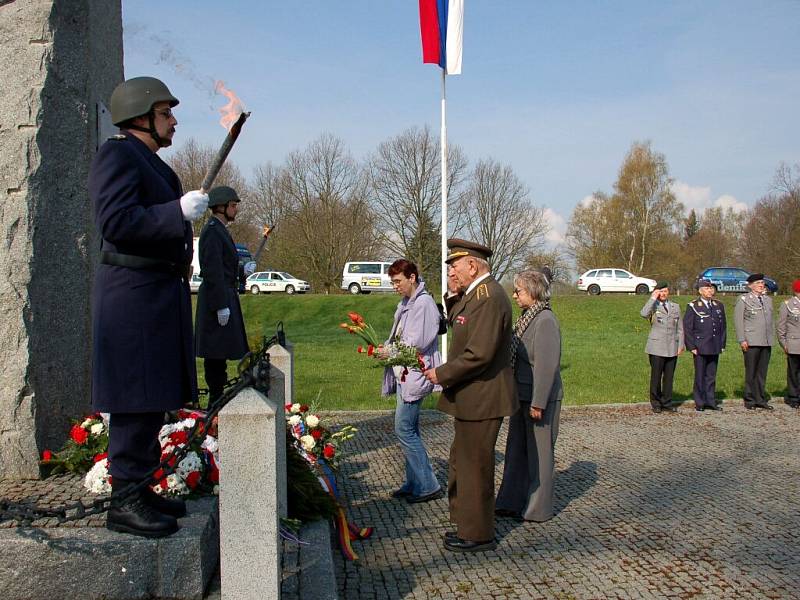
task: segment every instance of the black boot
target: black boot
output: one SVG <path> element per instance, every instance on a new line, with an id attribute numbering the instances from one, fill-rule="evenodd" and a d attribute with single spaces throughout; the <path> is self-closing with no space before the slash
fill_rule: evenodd
<path id="1" fill-rule="evenodd" d="M 114 480 L 112 484 L 112 505 L 107 514 L 107 526 L 109 530 L 150 538 L 157 538 L 170 535 L 178 530 L 178 524 L 174 517 L 160 513 L 144 502 L 142 494 L 138 493 L 131 495 L 124 499 L 119 499 L 119 495 L 133 482 Z M 114 496 L 118 497 L 115 501 Z"/>
<path id="2" fill-rule="evenodd" d="M 150 487 L 145 487 L 142 492 L 142 498 L 144 502 L 152 508 L 161 513 L 177 518 L 183 518 L 186 514 L 186 503 L 182 499 L 165 497 L 155 493 Z"/>

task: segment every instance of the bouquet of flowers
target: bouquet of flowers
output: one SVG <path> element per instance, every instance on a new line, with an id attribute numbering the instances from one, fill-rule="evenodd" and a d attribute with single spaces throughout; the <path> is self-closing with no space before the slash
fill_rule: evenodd
<path id="1" fill-rule="evenodd" d="M 342 447 L 344 443 L 354 437 L 357 429 L 349 425 L 343 426 L 334 432 L 323 425 L 319 416 L 312 411 L 308 405 L 295 403 L 285 405 L 288 430 L 293 439 L 293 443 L 299 454 L 311 465 L 317 465 L 321 459 L 329 466 L 335 469 L 343 456 Z"/>
<path id="2" fill-rule="evenodd" d="M 416 347 L 406 344 L 399 340 L 400 332 L 398 331 L 393 341 L 384 346 L 378 341 L 374 328 L 365 321 L 359 313 L 352 312 L 348 313 L 350 323 L 341 323 L 340 327 L 352 334 L 358 335 L 368 346 L 359 345 L 356 352 L 370 356 L 379 356 L 372 366 L 379 367 L 402 367 L 407 375 L 408 368 L 420 368 L 424 370 L 425 366 Z"/>
<path id="3" fill-rule="evenodd" d="M 102 460 L 107 456 L 108 440 L 108 420 L 99 413 L 95 413 L 79 421 L 74 421 L 69 433 L 69 437 L 60 451 L 54 452 L 50 450 L 44 450 L 40 464 L 54 474 L 65 472 L 84 473 L 91 469 L 96 463 Z"/>

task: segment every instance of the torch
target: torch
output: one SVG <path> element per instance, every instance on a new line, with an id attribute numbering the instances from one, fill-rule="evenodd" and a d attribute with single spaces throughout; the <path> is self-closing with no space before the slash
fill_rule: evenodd
<path id="1" fill-rule="evenodd" d="M 211 187 L 240 133 L 243 125 L 249 116 L 251 112 L 241 112 L 238 118 L 231 127 L 222 145 L 210 167 L 202 183 L 201 188 L 201 192 L 207 192 Z"/>

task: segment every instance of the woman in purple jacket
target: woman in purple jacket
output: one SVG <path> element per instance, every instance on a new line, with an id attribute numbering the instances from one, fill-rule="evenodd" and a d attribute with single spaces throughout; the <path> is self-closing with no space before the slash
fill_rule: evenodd
<path id="1" fill-rule="evenodd" d="M 383 395 L 396 394 L 395 432 L 404 451 L 406 476 L 404 484 L 391 495 L 397 498 L 405 498 L 408 503 L 426 502 L 443 496 L 442 489 L 434 473 L 420 435 L 419 424 L 420 407 L 423 399 L 434 391 L 434 387 L 418 369 L 408 369 L 405 373 L 402 367 L 386 367 L 382 391 Z M 440 363 L 438 345 L 439 311 L 431 295 L 425 289 L 425 285 L 419 278 L 417 266 L 408 260 L 400 259 L 393 263 L 388 272 L 396 292 L 402 296 L 395 313 L 393 326 L 385 347 L 378 350 L 378 357 L 387 358 L 389 351 L 385 348 L 397 340 L 417 348 L 427 368 L 437 367 Z"/>

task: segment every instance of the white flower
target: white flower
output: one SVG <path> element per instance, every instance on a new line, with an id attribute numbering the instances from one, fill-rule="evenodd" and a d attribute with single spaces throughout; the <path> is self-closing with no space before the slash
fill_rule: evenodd
<path id="1" fill-rule="evenodd" d="M 100 422 L 92 425 L 90 429 L 90 432 L 95 435 L 100 435 L 103 431 L 104 430 L 104 426 L 102 422 Z"/>
<path id="2" fill-rule="evenodd" d="M 108 460 L 107 458 L 95 463 L 85 476 L 83 486 L 93 494 L 107 494 L 111 492 L 111 486 L 109 481 L 108 466 Z"/>
<path id="3" fill-rule="evenodd" d="M 219 446 L 217 440 L 213 436 L 207 435 L 201 446 L 204 449 L 213 454 L 217 454 Z"/>
<path id="4" fill-rule="evenodd" d="M 184 429 L 189 430 L 194 427 L 196 420 L 193 418 L 188 418 L 183 420 L 178 423 L 179 429 Z"/>
<path id="5" fill-rule="evenodd" d="M 88 418 L 84 420 L 84 421 L 81 425 L 82 428 L 87 429 L 91 426 L 93 420 L 92 418 Z"/>
<path id="6" fill-rule="evenodd" d="M 198 471 L 202 471 L 203 467 L 202 460 L 196 452 L 190 451 L 178 465 L 176 471 L 176 472 L 182 479 L 186 479 L 191 472 Z"/>
<path id="7" fill-rule="evenodd" d="M 295 414 L 288 419 L 289 424 L 293 426 L 297 425 L 301 422 L 302 418 L 299 414 Z"/>
<path id="8" fill-rule="evenodd" d="M 300 406 L 302 406 L 298 403 L 295 403 L 291 405 L 290 412 L 294 414 L 296 414 L 300 412 Z"/>
<path id="9" fill-rule="evenodd" d="M 315 439 L 310 435 L 305 435 L 300 438 L 301 444 L 304 450 L 309 451 L 315 447 L 316 443 Z"/>
<path id="10" fill-rule="evenodd" d="M 318 426 L 320 421 L 320 420 L 317 416 L 312 414 L 313 415 L 308 415 L 306 418 L 306 423 L 309 427 L 313 428 Z"/>

